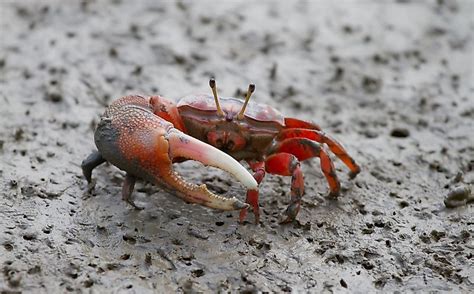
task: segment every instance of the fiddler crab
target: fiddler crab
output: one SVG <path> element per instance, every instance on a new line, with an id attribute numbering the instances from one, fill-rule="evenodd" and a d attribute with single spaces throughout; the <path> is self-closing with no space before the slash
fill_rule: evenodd
<path id="1" fill-rule="evenodd" d="M 240 210 L 240 222 L 244 221 L 251 206 L 257 224 L 259 219 L 258 187 L 266 173 L 284 176 L 291 176 L 291 200 L 283 216 L 282 222 L 294 221 L 299 211 L 304 190 L 304 179 L 300 162 L 315 157 L 319 157 L 321 169 L 328 183 L 331 196 L 336 197 L 340 192 L 340 185 L 335 169 L 325 145 L 349 168 L 351 178 L 355 177 L 361 170 L 354 160 L 338 142 L 323 132 L 319 126 L 313 123 L 293 118 L 286 117 L 270 106 L 249 101 L 256 85 L 250 84 L 244 101 L 234 98 L 218 97 L 215 79 L 209 81 L 213 95 L 190 95 L 179 100 L 177 104 L 160 96 L 146 98 L 139 96 L 127 96 L 114 101 L 103 114 L 95 132 L 95 143 L 98 149 L 86 158 L 81 165 L 85 177 L 90 184 L 92 169 L 107 161 L 126 172 L 122 190 L 122 198 L 138 209 L 131 196 L 137 177 L 159 185 L 188 202 L 195 203 L 219 210 Z M 234 198 L 228 198 L 216 195 L 207 189 L 205 184 L 197 185 L 185 181 L 173 170 L 172 163 L 185 161 L 189 159 L 198 161 L 206 165 L 216 167 L 228 172 L 236 178 L 247 188 L 246 203 Z M 238 161 L 247 161 L 254 173 L 253 177 Z"/>

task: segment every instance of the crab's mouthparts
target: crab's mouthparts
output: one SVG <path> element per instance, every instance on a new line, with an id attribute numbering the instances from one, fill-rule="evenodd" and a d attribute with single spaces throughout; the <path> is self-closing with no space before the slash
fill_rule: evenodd
<path id="1" fill-rule="evenodd" d="M 190 136 L 178 131 L 173 131 L 168 135 L 169 151 L 169 155 L 171 159 L 176 158 L 185 158 L 195 160 L 205 165 L 216 167 L 228 172 L 238 179 L 247 189 L 256 190 L 258 185 L 253 176 L 241 165 L 237 161 L 227 154 L 212 146 L 198 140 Z M 191 201 L 202 204 L 209 207 L 222 210 L 234 210 L 248 207 L 248 204 L 242 202 L 234 197 L 230 198 L 226 198 L 215 194 L 208 190 L 205 184 L 197 185 L 185 181 L 175 172 L 170 169 L 169 179 L 173 187 L 186 196 L 184 197 Z"/>

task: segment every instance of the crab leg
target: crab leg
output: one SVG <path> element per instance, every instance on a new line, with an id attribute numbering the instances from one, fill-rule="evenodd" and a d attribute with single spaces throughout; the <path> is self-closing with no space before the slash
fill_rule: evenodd
<path id="1" fill-rule="evenodd" d="M 140 210 L 144 208 L 143 207 L 137 206 L 133 200 L 131 196 L 132 192 L 133 192 L 135 183 L 136 181 L 136 177 L 128 173 L 127 172 L 125 179 L 123 183 L 122 192 L 122 199 L 130 204 L 135 208 Z"/>
<path id="2" fill-rule="evenodd" d="M 287 118 L 289 117 L 285 118 L 285 126 L 288 128 L 300 128 L 317 130 L 321 130 L 320 126 L 311 122 L 309 122 L 301 120 L 294 118 Z"/>
<path id="3" fill-rule="evenodd" d="M 248 190 L 246 197 L 246 203 L 250 204 L 252 208 L 254 215 L 255 219 L 255 223 L 258 224 L 259 222 L 260 211 L 259 210 L 259 190 Z M 254 172 L 254 177 L 259 185 L 265 176 L 265 162 L 248 162 L 248 163 Z M 248 213 L 248 208 L 245 208 L 240 211 L 239 219 L 242 224 Z"/>
<path id="4" fill-rule="evenodd" d="M 88 183 L 92 182 L 91 181 L 92 170 L 99 165 L 105 162 L 106 161 L 98 151 L 95 151 L 89 155 L 86 159 L 82 161 L 81 166 L 84 175 Z"/>
<path id="5" fill-rule="evenodd" d="M 249 162 L 249 164 L 255 172 L 254 177 L 259 184 L 265 176 L 265 172 L 272 174 L 286 176 L 292 176 L 291 187 L 291 198 L 290 203 L 285 212 L 286 218 L 281 221 L 285 223 L 293 221 L 298 213 L 300 208 L 301 199 L 304 193 L 304 177 L 298 159 L 293 155 L 289 153 L 279 153 L 268 156 L 264 162 Z M 246 202 L 252 206 L 255 219 L 255 223 L 259 223 L 259 206 L 258 202 L 259 194 L 257 190 L 252 190 L 247 192 L 247 197 Z M 242 223 L 247 215 L 248 209 L 246 208 L 241 210 L 240 215 L 240 222 Z"/>
<path id="6" fill-rule="evenodd" d="M 354 159 L 349 155 L 342 145 L 322 131 L 318 130 L 313 130 L 302 128 L 295 128 L 293 129 L 285 129 L 278 135 L 277 140 L 280 141 L 291 138 L 305 138 L 310 139 L 316 141 L 320 143 L 325 143 L 334 154 L 351 170 L 350 175 L 353 179 L 360 171 L 360 167 L 356 163 Z"/>
<path id="7" fill-rule="evenodd" d="M 340 189 L 340 184 L 336 174 L 335 168 L 330 158 L 322 145 L 312 140 L 305 138 L 290 138 L 282 141 L 275 146 L 272 153 L 281 153 L 281 152 L 293 154 L 297 157 L 299 161 L 314 157 L 319 157 L 321 164 L 321 169 L 326 178 L 329 185 L 330 191 L 329 195 L 335 197 L 339 195 Z"/>
<path id="8" fill-rule="evenodd" d="M 268 173 L 285 176 L 292 176 L 291 185 L 291 198 L 290 203 L 285 212 L 286 218 L 281 223 L 285 223 L 293 221 L 298 213 L 300 209 L 301 199 L 304 193 L 304 179 L 300 164 L 300 163 L 295 155 L 288 153 L 278 153 L 270 156 L 266 159 L 265 164 L 265 168 Z"/>

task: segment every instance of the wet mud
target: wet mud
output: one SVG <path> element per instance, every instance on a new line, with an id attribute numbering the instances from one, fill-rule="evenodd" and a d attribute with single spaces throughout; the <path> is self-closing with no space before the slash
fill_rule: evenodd
<path id="1" fill-rule="evenodd" d="M 339 292 L 413 291 L 470 292 L 474 288 L 473 257 L 474 107 L 473 57 L 474 3 L 470 1 L 365 1 L 337 3 L 318 1 L 245 2 L 241 1 L 75 1 L 7 1 L 0 1 L 0 289 L 2 293 L 129 292 L 137 293 L 210 291 Z M 347 168 L 333 156 L 343 191 L 338 200 L 327 198 L 327 186 L 317 159 L 303 163 L 306 191 L 297 223 L 279 226 L 278 222 L 289 201 L 290 179 L 268 175 L 261 186 L 261 225 L 255 225 L 251 216 L 242 226 L 237 221 L 239 212 L 220 212 L 185 203 L 160 188 L 138 181 L 134 195 L 145 210 L 135 210 L 119 199 L 124 173 L 107 163 L 94 170 L 95 188 L 89 190 L 80 170 L 80 162 L 94 150 L 93 131 L 104 108 L 114 99 L 128 94 L 159 95 L 176 99 L 191 93 L 209 93 L 208 78 L 216 77 L 221 95 L 242 97 L 250 81 L 258 86 L 252 99 L 275 107 L 287 115 L 312 120 L 346 146 L 363 170 L 355 179 L 349 179 Z M 175 167 L 189 181 L 205 183 L 219 194 L 244 199 L 244 188 L 223 172 L 187 161 Z"/>

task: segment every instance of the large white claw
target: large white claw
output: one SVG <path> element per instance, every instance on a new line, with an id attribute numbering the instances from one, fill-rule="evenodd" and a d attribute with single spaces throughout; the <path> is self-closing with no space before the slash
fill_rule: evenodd
<path id="1" fill-rule="evenodd" d="M 168 138 L 170 158 L 182 157 L 195 160 L 209 166 L 216 167 L 228 172 L 238 179 L 247 189 L 257 190 L 258 184 L 254 178 L 242 165 L 229 155 L 218 149 L 210 145 L 200 141 L 188 135 L 177 130 L 175 130 L 170 133 Z"/>

